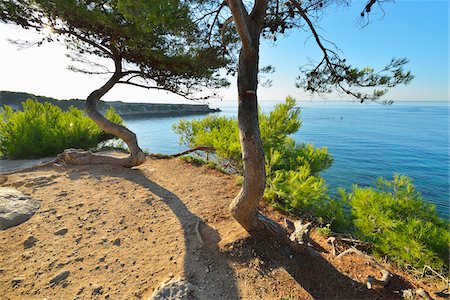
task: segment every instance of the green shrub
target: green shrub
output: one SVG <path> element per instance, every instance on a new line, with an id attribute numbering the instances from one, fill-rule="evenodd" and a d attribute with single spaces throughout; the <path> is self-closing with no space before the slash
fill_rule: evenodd
<path id="1" fill-rule="evenodd" d="M 298 131 L 301 125 L 300 111 L 295 108 L 296 102 L 292 97 L 287 97 L 285 103 L 276 105 L 273 111 L 268 114 L 259 113 L 261 136 L 266 156 L 266 165 L 267 183 L 264 197 L 274 206 L 290 212 L 314 215 L 322 220 L 336 225 L 338 219 L 343 219 L 344 213 L 340 204 L 327 195 L 327 188 L 324 180 L 318 176 L 319 172 L 331 166 L 332 159 L 326 148 L 318 149 L 309 144 L 296 144 L 290 135 Z M 242 174 L 242 163 L 237 120 L 220 116 L 209 116 L 203 119 L 188 121 L 183 120 L 174 126 L 174 131 L 180 135 L 180 143 L 192 148 L 203 146 L 215 147 L 216 151 L 216 160 L 226 169 L 233 168 L 238 174 Z"/>
<path id="2" fill-rule="evenodd" d="M 13 111 L 11 107 L 7 106 L 2 107 L 0 113 L 0 155 L 4 157 L 13 158 L 21 158 L 42 157 L 55 155 L 62 152 L 65 148 L 79 148 L 86 149 L 94 147 L 100 142 L 112 138 L 112 136 L 104 132 L 89 118 L 84 116 L 82 111 L 72 107 L 67 112 L 63 112 L 60 108 L 49 103 L 40 103 L 34 100 L 28 100 L 22 103 L 23 111 Z M 114 111 L 111 107 L 106 113 L 106 117 L 116 123 L 121 124 L 124 122 Z"/>
<path id="3" fill-rule="evenodd" d="M 351 193 L 346 195 L 342 190 L 341 193 L 349 202 L 351 206 L 354 224 L 360 237 L 372 243 L 376 254 L 385 255 L 402 266 L 422 267 L 426 264 L 438 269 L 444 266 L 448 267 L 450 234 L 448 221 L 439 218 L 433 205 L 423 202 L 421 194 L 417 192 L 408 177 L 396 174 L 391 182 L 380 177 L 375 188 L 362 188 L 354 185 Z"/>

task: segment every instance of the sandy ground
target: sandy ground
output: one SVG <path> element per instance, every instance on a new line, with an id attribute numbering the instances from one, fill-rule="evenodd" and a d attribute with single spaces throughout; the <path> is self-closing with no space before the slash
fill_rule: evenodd
<path id="1" fill-rule="evenodd" d="M 227 207 L 238 191 L 234 176 L 220 173 L 205 166 L 194 166 L 177 159 L 148 159 L 142 166 L 131 169 L 114 166 L 53 166 L 6 176 L 3 186 L 15 187 L 24 193 L 42 201 L 41 207 L 33 217 L 23 224 L 0 232 L 0 299 L 147 299 L 159 285 L 173 278 L 184 278 L 200 290 L 196 298 L 213 299 L 391 299 L 400 298 L 399 290 L 418 286 L 412 281 L 408 282 L 403 273 L 391 269 L 394 276 L 387 288 L 366 289 L 365 283 L 368 273 L 379 277 L 379 270 L 362 258 L 354 255 L 345 256 L 341 261 L 335 259 L 325 239 L 313 232 L 315 249 L 321 253 L 317 257 L 295 253 L 288 247 L 269 240 L 265 241 L 255 240 L 247 235 L 236 222 L 229 217 Z M 280 222 L 285 216 L 269 208 L 261 207 L 268 214 Z M 199 229 L 203 242 L 197 237 L 196 224 Z"/>

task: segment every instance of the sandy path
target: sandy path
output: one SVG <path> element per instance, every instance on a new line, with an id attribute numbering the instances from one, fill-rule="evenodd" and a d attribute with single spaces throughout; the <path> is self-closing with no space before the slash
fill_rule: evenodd
<path id="1" fill-rule="evenodd" d="M 238 191 L 234 178 L 203 166 L 197 167 L 175 159 L 147 159 L 146 163 L 132 170 L 113 166 L 86 166 L 54 167 L 11 175 L 3 186 L 12 186 L 42 201 L 41 207 L 31 219 L 19 226 L 0 232 L 0 289 L 3 299 L 82 299 L 145 299 L 163 282 L 173 277 L 183 277 L 199 288 L 206 299 L 278 299 L 289 296 L 293 299 L 323 298 L 372 299 L 397 297 L 392 291 L 367 290 L 364 285 L 364 272 L 359 280 L 350 267 L 346 275 L 325 260 L 329 255 L 326 249 L 320 259 L 313 259 L 271 242 L 259 242 L 247 237 L 238 224 L 231 220 L 227 211 L 228 204 Z M 195 231 L 197 220 L 201 220 L 200 231 L 205 243 L 201 243 Z M 50 284 L 57 274 L 69 275 L 57 284 Z M 37 240 L 31 248 L 24 247 L 24 241 L 31 237 Z M 365 263 L 352 260 L 353 267 Z M 273 217 L 283 217 L 273 211 Z M 401 279 L 398 284 L 406 285 Z"/>

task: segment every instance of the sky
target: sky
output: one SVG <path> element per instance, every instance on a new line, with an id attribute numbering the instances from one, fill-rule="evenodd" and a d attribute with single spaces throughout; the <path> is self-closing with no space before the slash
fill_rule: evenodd
<path id="1" fill-rule="evenodd" d="M 352 66 L 359 67 L 371 66 L 380 69 L 393 58 L 407 57 L 411 62 L 405 67 L 416 76 L 410 85 L 393 88 L 384 98 L 399 101 L 448 101 L 449 97 L 449 22 L 449 5 L 447 0 L 400 0 L 383 4 L 384 14 L 378 7 L 374 7 L 369 24 L 361 29 L 359 13 L 364 6 L 365 1 L 355 0 L 347 7 L 329 8 L 320 19 L 319 33 L 325 38 L 335 43 L 341 50 L 341 57 L 345 57 Z M 10 43 L 7 39 L 22 40 L 35 40 L 40 37 L 35 32 L 0 23 L 0 90 L 5 90 L 25 92 L 62 99 L 79 98 L 84 99 L 94 90 L 100 87 L 108 78 L 76 73 L 66 70 L 71 61 L 66 57 L 67 51 L 63 45 L 56 43 L 48 43 L 19 51 L 16 45 Z M 264 77 L 273 81 L 270 87 L 258 87 L 259 101 L 281 100 L 290 95 L 301 101 L 324 100 L 319 97 L 308 94 L 294 86 L 296 77 L 300 74 L 299 68 L 311 59 L 316 60 L 321 59 L 321 54 L 310 33 L 295 31 L 275 42 L 266 40 L 261 43 L 260 66 L 271 65 L 275 67 L 276 72 Z M 167 92 L 155 91 L 117 84 L 109 93 L 104 96 L 103 100 L 120 100 L 128 102 L 142 102 L 189 103 L 189 101 Z M 230 77 L 231 87 L 219 91 L 222 100 L 227 103 L 235 103 L 237 98 L 236 78 Z M 325 98 L 332 100 L 346 99 L 335 92 Z M 218 101 L 210 101 L 213 106 Z"/>

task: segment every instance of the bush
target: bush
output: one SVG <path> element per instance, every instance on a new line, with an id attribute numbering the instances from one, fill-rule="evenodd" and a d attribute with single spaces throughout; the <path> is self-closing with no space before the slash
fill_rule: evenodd
<path id="1" fill-rule="evenodd" d="M 450 234 L 448 221 L 439 218 L 433 205 L 423 202 L 421 194 L 417 192 L 408 177 L 396 174 L 391 182 L 380 177 L 375 188 L 362 188 L 354 185 L 351 193 L 346 195 L 342 190 L 341 192 L 344 198 L 350 203 L 353 217 L 353 222 L 360 237 L 372 243 L 376 254 L 381 255 L 386 255 L 401 266 L 411 266 L 417 268 L 423 267 L 426 263 L 437 269 L 444 266 L 448 267 Z"/>
<path id="2" fill-rule="evenodd" d="M 65 148 L 79 148 L 86 149 L 94 147 L 100 142 L 112 138 L 112 136 L 104 132 L 89 118 L 84 116 L 82 111 L 72 107 L 67 112 L 63 112 L 60 108 L 49 103 L 40 103 L 34 100 L 28 100 L 22 103 L 23 111 L 13 111 L 10 106 L 2 106 L 0 113 L 0 155 L 4 157 L 13 158 L 21 158 L 42 157 L 55 155 L 62 152 Z M 108 119 L 119 124 L 123 123 L 123 119 L 110 108 L 105 115 Z"/>
<path id="3" fill-rule="evenodd" d="M 318 217 L 323 221 L 331 223 L 344 215 L 341 205 L 327 196 L 327 188 L 324 180 L 318 176 L 319 172 L 331 166 L 332 159 L 326 148 L 317 149 L 311 144 L 296 144 L 290 135 L 298 131 L 301 125 L 300 111 L 295 108 L 296 100 L 287 96 L 285 103 L 276 105 L 273 111 L 269 114 L 259 113 L 261 136 L 266 156 L 266 165 L 267 183 L 264 197 L 274 206 L 284 210 L 296 213 L 306 213 Z M 237 120 L 220 116 L 209 116 L 200 120 L 182 121 L 174 125 L 174 131 L 180 135 L 180 143 L 192 148 L 203 146 L 215 147 L 216 151 L 216 159 L 226 169 L 234 168 L 238 174 L 242 174 L 242 163 Z"/>

